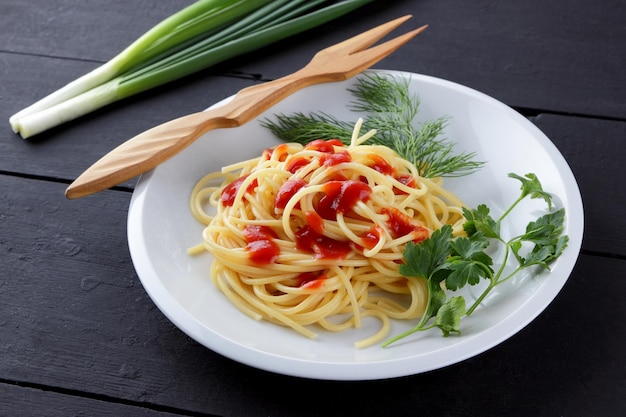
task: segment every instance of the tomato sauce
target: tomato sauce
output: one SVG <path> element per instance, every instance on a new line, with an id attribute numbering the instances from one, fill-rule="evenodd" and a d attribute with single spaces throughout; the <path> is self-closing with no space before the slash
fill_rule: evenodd
<path id="1" fill-rule="evenodd" d="M 293 174 L 303 167 L 309 164 L 311 160 L 304 157 L 299 157 L 301 156 L 297 157 L 293 157 L 287 160 L 285 164 L 285 169 L 289 172 Z"/>
<path id="2" fill-rule="evenodd" d="M 306 182 L 301 179 L 295 178 L 288 180 L 282 184 L 277 193 L 274 200 L 274 207 L 280 209 L 284 209 L 288 203 L 291 198 L 302 188 L 306 186 Z"/>
<path id="3" fill-rule="evenodd" d="M 324 222 L 323 218 L 315 211 L 307 210 L 304 214 L 308 226 L 316 233 L 323 234 L 325 229 Z"/>
<path id="4" fill-rule="evenodd" d="M 413 241 L 417 243 L 429 237 L 429 231 L 410 217 L 394 207 L 389 207 L 382 210 L 388 217 L 387 222 L 389 226 L 391 233 L 394 238 L 398 238 L 410 234 L 414 236 Z"/>
<path id="5" fill-rule="evenodd" d="M 367 249 L 371 249 L 375 247 L 381 239 L 383 231 L 379 226 L 374 226 L 359 236 L 362 241 L 362 246 Z"/>
<path id="6" fill-rule="evenodd" d="M 352 249 L 351 243 L 348 241 L 339 241 L 328 237 L 316 232 L 310 226 L 304 226 L 296 232 L 296 248 L 304 252 L 314 253 L 314 257 L 317 259 L 343 259 L 349 254 Z"/>
<path id="7" fill-rule="evenodd" d="M 409 174 L 404 174 L 399 176 L 395 177 L 397 181 L 407 186 L 412 188 L 416 188 L 417 184 L 414 176 Z"/>
<path id="8" fill-rule="evenodd" d="M 305 147 L 306 150 L 313 150 L 324 153 L 334 153 L 334 146 L 344 147 L 343 143 L 337 139 L 330 139 L 328 140 L 319 139 L 309 142 Z"/>
<path id="9" fill-rule="evenodd" d="M 277 260 L 280 253 L 280 248 L 274 240 L 277 236 L 275 234 L 269 227 L 261 226 L 247 225 L 242 232 L 247 242 L 246 250 L 249 254 L 249 257 L 252 262 L 258 264 L 269 264 L 273 263 Z"/>
<path id="10" fill-rule="evenodd" d="M 286 144 L 281 144 L 274 148 L 274 151 L 272 155 L 272 158 L 281 162 L 285 161 L 288 155 L 288 145 Z"/>
<path id="11" fill-rule="evenodd" d="M 376 154 L 368 154 L 368 159 L 372 162 L 368 166 L 382 174 L 391 176 L 395 175 L 395 170 L 391 164 L 386 160 L 382 157 Z"/>
<path id="12" fill-rule="evenodd" d="M 297 285 L 301 288 L 312 289 L 319 289 L 323 286 L 325 281 L 328 277 L 321 271 L 317 271 L 313 272 L 306 272 L 299 274 L 296 278 Z"/>
<path id="13" fill-rule="evenodd" d="M 353 250 L 372 249 L 377 245 L 385 232 L 380 226 L 373 226 L 360 235 L 361 245 L 355 245 L 349 241 L 337 240 L 324 235 L 324 220 L 336 220 L 338 213 L 346 214 L 352 212 L 359 201 L 367 202 L 373 191 L 364 180 L 351 180 L 344 177 L 340 171 L 322 185 L 321 193 L 314 203 L 315 209 L 304 212 L 306 224 L 296 231 L 295 245 L 298 250 L 305 252 L 312 253 L 315 259 L 345 259 Z M 276 242 L 277 236 L 270 228 L 262 226 L 246 226 L 243 233 L 247 243 L 246 249 L 252 262 L 260 265 L 275 263 L 280 255 L 280 248 Z M 429 237 L 429 230 L 395 207 L 387 207 L 381 211 L 387 216 L 387 224 L 393 238 L 410 235 L 413 241 L 419 242 Z M 344 146 L 338 139 L 311 141 L 304 149 L 320 152 L 319 162 L 324 166 L 332 166 L 353 160 L 346 149 L 339 149 Z M 376 154 L 369 154 L 367 165 L 381 174 L 391 176 L 401 183 L 415 188 L 416 179 L 410 174 L 398 174 L 393 166 L 384 158 Z M 287 144 L 264 151 L 264 158 L 286 161 L 286 168 L 289 172 L 294 173 L 311 162 L 311 157 L 298 156 L 289 159 Z M 292 197 L 308 183 L 303 179 L 293 178 L 286 181 L 279 189 L 274 200 L 275 209 L 284 209 Z M 296 279 L 298 286 L 305 288 L 320 288 L 326 278 L 322 271 L 300 274 Z M 247 176 L 242 176 L 224 188 L 221 195 L 221 203 L 231 207 L 236 196 Z M 256 180 L 251 183 L 245 192 L 252 192 L 258 185 Z M 357 216 L 353 211 L 350 215 Z M 395 193 L 402 193 L 396 189 Z"/>
<path id="14" fill-rule="evenodd" d="M 345 213 L 352 209 L 360 201 L 367 201 L 371 194 L 371 188 L 365 183 L 358 181 L 347 180 L 345 181 L 330 181 L 325 183 L 322 189 L 324 195 L 320 199 L 317 206 L 318 213 L 323 218 L 331 220 L 335 220 L 338 213 Z"/>
<path id="15" fill-rule="evenodd" d="M 341 163 L 349 162 L 353 161 L 349 152 L 344 150 L 336 153 L 330 154 L 323 154 L 320 159 L 321 165 L 329 167 L 337 165 Z"/>
<path id="16" fill-rule="evenodd" d="M 233 206 L 235 198 L 244 181 L 246 180 L 247 176 L 242 176 L 229 184 L 222 190 L 220 199 L 224 206 Z M 258 186 L 258 182 L 255 178 L 251 183 L 246 190 L 246 192 L 251 192 Z"/>

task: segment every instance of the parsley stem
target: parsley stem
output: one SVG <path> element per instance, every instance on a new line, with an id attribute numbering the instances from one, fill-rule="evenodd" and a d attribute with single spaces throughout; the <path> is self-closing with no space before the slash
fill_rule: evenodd
<path id="1" fill-rule="evenodd" d="M 427 330 L 436 327 L 435 324 L 432 324 L 424 327 L 423 318 L 427 316 L 425 314 L 420 321 L 420 323 L 414 327 L 383 342 L 381 346 L 384 348 L 399 340 L 419 331 Z"/>
<path id="2" fill-rule="evenodd" d="M 488 286 L 475 301 L 471 307 L 467 310 L 466 315 L 466 316 L 470 316 L 477 307 L 481 304 L 484 299 L 489 293 L 498 283 L 494 280 L 491 280 Z"/>
<path id="3" fill-rule="evenodd" d="M 466 316 L 470 316 L 473 312 L 482 302 L 485 298 L 491 291 L 494 288 L 499 284 L 512 276 L 512 274 L 503 280 L 502 281 L 499 279 L 502 275 L 506 266 L 509 257 L 510 251 L 510 245 L 508 242 L 505 246 L 505 251 L 502 263 L 500 267 L 496 273 L 490 277 L 488 286 L 475 301 L 470 308 L 466 311 Z"/>
<path id="4" fill-rule="evenodd" d="M 501 215 L 497 221 L 499 223 L 515 208 L 518 203 L 522 201 L 525 197 L 523 194 L 522 196 L 518 197 L 512 205 Z"/>

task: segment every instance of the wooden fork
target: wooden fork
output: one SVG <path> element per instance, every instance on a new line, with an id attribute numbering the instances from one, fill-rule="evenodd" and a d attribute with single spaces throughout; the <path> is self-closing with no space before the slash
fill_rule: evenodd
<path id="1" fill-rule="evenodd" d="M 345 80 L 359 73 L 393 52 L 425 29 L 426 25 L 373 47 L 369 47 L 409 19 L 411 14 L 381 25 L 349 39 L 319 51 L 305 67 L 289 75 L 266 83 L 245 88 L 239 91 L 229 103 L 211 110 L 195 113 L 175 119 L 152 128 L 128 140 L 101 158 L 76 179 L 66 190 L 66 197 L 72 199 L 96 193 L 128 180 L 153 168 L 181 151 L 206 132 L 213 129 L 235 127 L 245 124 L 283 99 L 300 89 L 315 84 Z"/>

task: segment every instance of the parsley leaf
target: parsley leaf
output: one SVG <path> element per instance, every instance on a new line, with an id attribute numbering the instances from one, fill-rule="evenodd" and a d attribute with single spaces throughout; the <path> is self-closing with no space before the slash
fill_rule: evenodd
<path id="1" fill-rule="evenodd" d="M 452 228 L 449 224 L 444 226 L 433 232 L 430 238 L 424 240 L 418 244 L 411 242 L 408 243 L 403 253 L 405 261 L 405 264 L 400 265 L 400 270 L 401 274 L 411 277 L 420 277 L 429 279 L 446 261 L 450 251 L 450 242 L 452 238 Z"/>
<path id="2" fill-rule="evenodd" d="M 545 214 L 535 221 L 529 223 L 526 228 L 526 232 L 520 237 L 520 240 L 530 241 L 540 245 L 549 245 L 560 235 L 563 230 L 565 212 L 564 208 L 559 210 Z"/>
<path id="3" fill-rule="evenodd" d="M 453 236 L 452 226 L 446 225 L 433 232 L 431 237 L 417 244 L 409 243 L 403 253 L 405 263 L 400 266 L 400 272 L 409 278 L 416 277 L 426 279 L 429 292 L 426 311 L 415 327 L 385 342 L 384 347 L 413 333 L 437 327 L 446 337 L 453 333 L 460 334 L 460 325 L 462 317 L 471 315 L 493 289 L 508 280 L 520 271 L 531 266 L 538 266 L 549 269 L 549 265 L 563 253 L 568 243 L 568 236 L 563 234 L 565 222 L 565 209 L 552 210 L 552 196 L 543 190 L 541 183 L 533 173 L 523 177 L 509 173 L 509 177 L 522 181 L 521 194 L 497 220 L 493 218 L 488 207 L 482 204 L 473 209 L 463 208 L 463 214 L 466 220 L 463 227 L 466 236 Z M 522 234 L 506 240 L 500 235 L 502 220 L 525 198 L 540 198 L 546 202 L 548 212 L 529 222 Z M 458 295 L 448 298 L 447 291 L 457 291 L 468 285 L 475 285 L 486 279 L 488 285 L 467 310 L 465 297 Z M 493 270 L 494 263 L 487 251 L 493 242 L 504 247 L 499 269 Z M 518 264 L 505 276 L 511 253 Z M 445 291 L 441 283 L 445 283 Z"/>
<path id="4" fill-rule="evenodd" d="M 465 299 L 460 296 L 456 296 L 449 299 L 439 308 L 434 323 L 434 325 L 442 331 L 444 336 L 449 336 L 450 333 L 460 334 L 460 324 L 462 316 L 465 315 L 466 307 Z"/>
<path id="5" fill-rule="evenodd" d="M 522 182 L 521 188 L 522 192 L 520 198 L 522 199 L 529 195 L 531 199 L 532 198 L 543 198 L 546 202 L 550 211 L 552 208 L 552 196 L 548 193 L 544 191 L 541 184 L 535 174 L 530 173 L 525 175 L 525 178 L 513 173 L 509 173 L 508 176 L 519 180 Z"/>
<path id="6" fill-rule="evenodd" d="M 490 216 L 490 210 L 486 205 L 482 204 L 475 209 L 471 210 L 463 207 L 463 214 L 466 220 L 463 227 L 468 236 L 472 236 L 477 233 L 481 233 L 490 238 L 499 239 L 500 235 L 500 224 Z"/>
<path id="7" fill-rule="evenodd" d="M 445 282 L 448 289 L 453 291 L 462 288 L 467 284 L 474 285 L 478 284 L 482 278 L 489 278 L 493 273 L 491 266 L 493 262 L 490 256 L 483 251 L 489 246 L 489 242 L 483 234 L 477 233 L 470 238 L 460 237 L 449 243 L 452 251 L 448 261 L 448 268 L 451 272 L 447 277 Z"/>
<path id="8" fill-rule="evenodd" d="M 455 291 L 465 286 L 466 284 L 475 285 L 479 283 L 481 278 L 488 278 L 489 273 L 480 262 L 464 260 L 458 260 L 460 261 L 451 262 L 449 267 L 452 272 L 448 276 L 446 279 L 446 287 L 450 290 Z"/>
<path id="9" fill-rule="evenodd" d="M 445 281 L 447 290 L 455 290 L 468 284 L 475 285 L 483 278 L 488 278 L 494 273 L 491 268 L 492 260 L 484 251 L 489 245 L 487 238 L 481 233 L 477 233 L 471 238 L 461 237 L 453 240 L 452 226 L 445 225 L 439 229 L 434 231 L 430 237 L 418 243 L 408 243 L 403 252 L 405 263 L 400 266 L 400 272 L 407 277 L 417 277 L 426 279 L 429 292 L 426 309 L 422 317 L 415 327 L 404 333 L 385 342 L 383 347 L 412 333 L 438 327 L 446 337 L 451 333 L 460 334 L 459 324 L 466 311 L 465 298 L 458 296 L 448 299 L 446 293 L 440 284 Z M 429 324 L 433 316 L 435 319 Z"/>
<path id="10" fill-rule="evenodd" d="M 531 251 L 524 258 L 520 253 L 520 249 L 523 247 L 521 241 L 514 242 L 511 246 L 511 250 L 512 250 L 521 267 L 525 268 L 534 265 L 539 265 L 546 269 L 549 269 L 549 263 L 559 257 L 567 247 L 569 238 L 568 236 L 560 236 L 548 244 L 542 245 L 535 245 Z"/>
<path id="11" fill-rule="evenodd" d="M 450 246 L 456 256 L 466 259 L 477 261 L 488 265 L 492 265 L 492 260 L 484 251 L 490 244 L 486 236 L 480 233 L 476 233 L 470 238 L 460 237 L 450 242 Z"/>

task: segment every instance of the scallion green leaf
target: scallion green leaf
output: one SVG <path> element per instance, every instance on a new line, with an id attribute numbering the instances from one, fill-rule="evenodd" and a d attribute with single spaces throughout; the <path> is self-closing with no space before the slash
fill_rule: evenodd
<path id="1" fill-rule="evenodd" d="M 200 0 L 159 23 L 108 62 L 79 78 L 12 116 L 9 121 L 14 131 L 26 138 L 83 115 L 119 100 L 191 74 L 234 57 L 257 49 L 335 19 L 374 0 L 344 0 L 321 7 L 328 0 Z"/>

